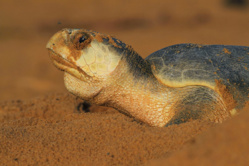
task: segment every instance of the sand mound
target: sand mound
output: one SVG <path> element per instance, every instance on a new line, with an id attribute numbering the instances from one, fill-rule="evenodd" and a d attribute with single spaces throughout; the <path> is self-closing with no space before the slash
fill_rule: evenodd
<path id="1" fill-rule="evenodd" d="M 249 135 L 248 131 L 249 129 L 248 121 L 249 119 L 249 114 L 247 107 L 241 114 L 227 121 L 220 125 L 211 128 L 204 132 L 200 135 L 190 140 L 184 148 L 172 154 L 170 157 L 150 162 L 150 165 L 164 165 L 191 166 L 195 165 L 210 166 L 219 166 L 223 165 L 230 166 L 247 166 L 249 162 L 249 143 L 248 145 Z"/>
<path id="2" fill-rule="evenodd" d="M 160 128 L 150 127 L 109 108 L 92 106 L 89 112 L 83 110 L 83 101 L 73 96 L 66 94 L 52 94 L 46 96 L 26 101 L 14 101 L 4 102 L 0 104 L 0 118 L 1 124 L 0 141 L 0 157 L 1 163 L 8 165 L 12 165 L 16 164 L 25 165 L 29 164 L 34 165 L 64 165 L 68 164 L 73 165 L 137 165 L 145 163 L 149 160 L 167 156 L 180 147 L 185 143 L 210 125 L 201 123 L 197 121 L 191 122 L 176 126 L 172 126 L 165 128 Z"/>

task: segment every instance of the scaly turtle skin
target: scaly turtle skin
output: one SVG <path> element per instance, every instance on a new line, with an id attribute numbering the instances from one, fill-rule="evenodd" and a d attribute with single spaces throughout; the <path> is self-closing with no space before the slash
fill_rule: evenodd
<path id="1" fill-rule="evenodd" d="M 173 124 L 177 124 L 194 119 L 198 119 L 216 122 L 220 122 L 230 116 L 233 115 L 245 106 L 248 99 L 249 87 L 249 47 L 239 46 L 213 45 L 180 44 L 167 47 L 157 51 L 148 56 L 144 61 L 130 46 L 111 36 L 84 29 L 63 29 L 55 34 L 50 40 L 47 45 L 51 59 L 55 66 L 65 72 L 64 79 L 66 88 L 72 93 L 93 104 L 109 106 L 148 124 L 154 126 L 165 126 Z"/>

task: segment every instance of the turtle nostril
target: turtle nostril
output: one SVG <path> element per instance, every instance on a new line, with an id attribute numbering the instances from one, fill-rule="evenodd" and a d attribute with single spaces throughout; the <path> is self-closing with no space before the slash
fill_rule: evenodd
<path id="1" fill-rule="evenodd" d="M 63 32 L 70 35 L 72 33 L 72 29 L 65 28 L 61 30 L 63 31 L 61 32 Z"/>
<path id="2" fill-rule="evenodd" d="M 73 32 L 72 31 L 71 29 L 68 29 L 68 33 L 69 35 Z"/>

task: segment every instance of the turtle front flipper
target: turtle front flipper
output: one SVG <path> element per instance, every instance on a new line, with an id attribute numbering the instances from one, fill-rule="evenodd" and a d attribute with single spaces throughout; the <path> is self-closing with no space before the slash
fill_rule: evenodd
<path id="1" fill-rule="evenodd" d="M 218 93 L 211 89 L 203 86 L 188 86 L 179 89 L 177 101 L 174 105 L 172 109 L 175 113 L 174 117 L 165 125 L 168 126 L 174 124 L 178 124 L 186 122 L 193 120 L 197 120 L 214 122 L 216 123 L 221 122 L 230 117 L 230 113 L 228 109 L 226 107 L 224 102 L 222 98 Z"/>

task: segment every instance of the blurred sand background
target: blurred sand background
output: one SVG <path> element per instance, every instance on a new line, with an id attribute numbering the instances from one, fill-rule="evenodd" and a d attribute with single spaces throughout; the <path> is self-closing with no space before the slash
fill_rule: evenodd
<path id="1" fill-rule="evenodd" d="M 27 0 L 23 1 L 13 0 L 0 0 L 0 7 L 0 133 L 0 165 L 152 165 L 247 165 L 249 161 L 249 126 L 248 122 L 249 118 L 248 108 L 238 116 L 220 125 L 213 126 L 196 121 L 166 128 L 155 128 L 139 123 L 130 118 L 123 115 L 112 109 L 94 106 L 90 107 L 90 113 L 82 111 L 83 106 L 81 100 L 71 95 L 65 90 L 63 82 L 63 73 L 57 70 L 51 63 L 45 48 L 47 42 L 54 33 L 63 28 L 86 28 L 112 35 L 131 45 L 144 58 L 151 53 L 166 46 L 181 43 L 218 44 L 240 45 L 249 46 L 249 9 L 246 5 L 238 6 L 231 6 L 220 0 L 174 0 L 145 0 L 141 1 L 133 0 L 120 1 L 116 0 L 94 0 L 90 1 L 84 0 Z"/>

